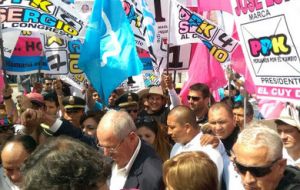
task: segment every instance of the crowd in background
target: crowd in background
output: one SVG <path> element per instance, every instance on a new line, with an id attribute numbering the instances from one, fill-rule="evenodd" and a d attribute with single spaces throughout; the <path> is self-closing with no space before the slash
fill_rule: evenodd
<path id="1" fill-rule="evenodd" d="M 29 190 L 42 189 L 78 190 L 103 189 L 117 190 L 126 189 L 157 190 L 161 189 L 176 190 L 244 190 L 260 189 L 265 190 L 293 190 L 300 189 L 300 125 L 299 110 L 288 102 L 278 118 L 273 120 L 263 120 L 261 116 L 249 101 L 249 96 L 242 96 L 242 81 L 236 76 L 231 84 L 219 90 L 221 101 L 216 101 L 207 85 L 201 83 L 191 84 L 187 97 L 180 97 L 170 75 L 162 75 L 160 86 L 154 86 L 134 92 L 126 91 L 120 87 L 111 93 L 106 106 L 90 84 L 79 94 L 74 95 L 69 86 L 60 80 L 45 77 L 42 83 L 34 84 L 31 91 L 13 98 L 13 90 L 8 84 L 2 92 L 3 102 L 0 106 L 0 133 L 1 153 L 0 190 L 21 189 Z M 182 98 L 187 98 L 187 106 L 182 103 Z"/>

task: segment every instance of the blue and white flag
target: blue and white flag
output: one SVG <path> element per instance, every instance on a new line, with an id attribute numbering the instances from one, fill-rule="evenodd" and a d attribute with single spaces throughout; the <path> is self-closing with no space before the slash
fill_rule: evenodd
<path id="1" fill-rule="evenodd" d="M 79 66 L 86 74 L 93 87 L 97 90 L 102 99 L 107 103 L 111 92 L 121 84 L 127 77 L 136 75 L 141 73 L 142 69 L 142 64 L 137 54 L 134 36 L 123 9 L 120 0 L 95 0 L 93 11 L 90 17 L 85 40 L 79 61 Z"/>

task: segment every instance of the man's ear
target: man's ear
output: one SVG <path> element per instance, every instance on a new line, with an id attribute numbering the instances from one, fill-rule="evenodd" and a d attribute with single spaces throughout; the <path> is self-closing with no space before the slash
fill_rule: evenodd
<path id="1" fill-rule="evenodd" d="M 278 172 L 283 175 L 284 172 L 286 168 L 287 162 L 287 160 L 285 159 L 280 159 L 278 162 L 279 169 Z"/>

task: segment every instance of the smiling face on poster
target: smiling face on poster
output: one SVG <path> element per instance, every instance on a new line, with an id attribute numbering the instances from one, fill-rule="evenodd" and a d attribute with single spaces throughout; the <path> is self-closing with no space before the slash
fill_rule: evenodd
<path id="1" fill-rule="evenodd" d="M 258 97 L 265 98 L 289 101 L 300 101 L 300 46 L 296 44 L 300 44 L 300 35 L 299 37 L 300 28 L 298 24 L 296 24 L 295 19 L 299 18 L 300 1 L 288 1 L 262 0 L 252 1 L 255 3 L 244 3 L 249 1 L 235 0 L 231 1 L 241 43 L 245 58 L 255 84 L 256 84 Z"/>

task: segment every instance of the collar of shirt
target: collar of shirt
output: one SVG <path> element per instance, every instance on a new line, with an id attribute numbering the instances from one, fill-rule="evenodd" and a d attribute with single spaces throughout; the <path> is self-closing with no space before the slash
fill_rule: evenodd
<path id="1" fill-rule="evenodd" d="M 118 169 L 116 163 L 114 163 L 112 169 L 112 173 L 110 181 L 110 190 L 117 190 L 122 189 L 126 182 L 127 177 L 130 170 L 138 154 L 141 147 L 141 141 L 140 138 L 137 146 L 131 158 L 125 167 Z"/>
<path id="2" fill-rule="evenodd" d="M 199 132 L 195 137 L 186 144 L 184 145 L 182 144 L 183 149 L 189 149 L 190 147 L 195 145 L 196 143 L 197 145 L 200 144 L 199 140 L 203 134 L 201 133 L 203 132 Z"/>

